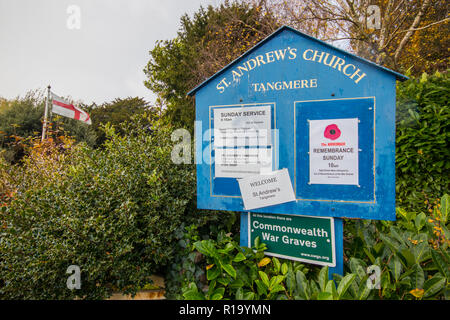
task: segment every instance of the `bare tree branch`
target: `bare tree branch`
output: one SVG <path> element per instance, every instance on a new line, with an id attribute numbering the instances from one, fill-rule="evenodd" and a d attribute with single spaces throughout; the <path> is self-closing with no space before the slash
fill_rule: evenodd
<path id="1" fill-rule="evenodd" d="M 399 31 L 399 33 L 411 31 L 417 31 L 425 29 L 441 23 L 444 23 L 450 20 L 450 18 L 446 18 L 439 21 L 432 23 L 429 24 L 425 26 L 418 28 L 405 30 Z"/>
<path id="2" fill-rule="evenodd" d="M 429 6 L 431 2 L 431 0 L 424 0 L 421 7 L 416 16 L 409 30 L 408 30 L 395 51 L 394 56 L 394 63 L 396 63 L 400 54 L 414 32 L 412 29 L 415 29 L 419 25 L 422 18 Z"/>

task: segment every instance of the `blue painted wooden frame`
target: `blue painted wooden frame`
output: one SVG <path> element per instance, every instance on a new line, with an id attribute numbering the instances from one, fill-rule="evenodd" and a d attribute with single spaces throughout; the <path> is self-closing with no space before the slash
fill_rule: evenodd
<path id="1" fill-rule="evenodd" d="M 284 27 L 195 89 L 191 93 L 196 95 L 196 130 L 197 196 L 198 209 L 226 210 L 243 212 L 244 208 L 236 179 L 215 179 L 212 173 L 213 150 L 211 146 L 211 108 L 219 106 L 248 106 L 256 104 L 273 104 L 276 110 L 272 127 L 277 130 L 275 139 L 280 142 L 273 166 L 274 170 L 287 168 L 293 184 L 301 181 L 295 175 L 297 169 L 296 155 L 298 130 L 305 132 L 306 127 L 300 128 L 294 122 L 297 116 L 296 110 L 309 108 L 309 113 L 313 116 L 324 118 L 325 115 L 315 114 L 314 108 L 320 104 L 326 109 L 334 108 L 342 113 L 335 112 L 333 116 L 338 118 L 349 117 L 360 117 L 374 122 L 373 129 L 367 121 L 362 122 L 360 134 L 363 146 L 374 142 L 373 162 L 363 163 L 362 167 L 375 163 L 370 179 L 361 183 L 364 187 L 357 190 L 353 196 L 341 197 L 343 189 L 353 189 L 335 185 L 313 186 L 315 198 L 299 197 L 297 201 L 258 209 L 253 212 L 291 214 L 387 220 L 395 220 L 395 85 L 397 79 L 403 80 L 405 77 L 289 28 Z M 308 49 L 331 54 L 362 70 L 367 75 L 357 83 L 337 70 L 319 63 L 305 60 L 300 57 Z M 237 80 L 232 81 L 236 67 L 249 60 L 280 48 L 296 48 L 297 59 L 285 59 L 274 63 L 261 65 Z M 317 87 L 306 88 L 295 90 L 274 90 L 263 92 L 256 92 L 252 84 L 274 81 L 291 81 L 295 79 L 317 79 Z M 366 114 L 356 105 L 367 100 L 372 102 L 374 109 Z M 221 93 L 217 87 L 226 82 L 228 86 Z M 308 167 L 303 167 L 302 172 L 308 172 Z M 306 103 L 311 100 L 323 102 Z M 320 195 L 327 194 L 326 200 Z M 364 135 L 369 138 L 364 142 Z"/>

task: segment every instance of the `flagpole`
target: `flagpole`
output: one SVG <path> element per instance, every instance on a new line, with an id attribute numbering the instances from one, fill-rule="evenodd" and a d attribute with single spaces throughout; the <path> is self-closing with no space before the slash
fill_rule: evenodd
<path id="1" fill-rule="evenodd" d="M 47 94 L 46 104 L 45 105 L 44 118 L 41 141 L 44 141 L 46 135 L 47 125 L 48 119 L 47 121 L 49 109 L 50 91 L 51 87 L 50 85 L 46 88 L 48 89 Z"/>

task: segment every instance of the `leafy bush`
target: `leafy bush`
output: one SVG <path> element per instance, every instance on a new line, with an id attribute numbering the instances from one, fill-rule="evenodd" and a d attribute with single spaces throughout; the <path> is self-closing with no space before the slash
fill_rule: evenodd
<path id="1" fill-rule="evenodd" d="M 424 73 L 420 79 L 414 78 L 398 85 L 397 92 L 397 126 L 396 149 L 396 186 L 397 200 L 400 206 L 416 211 L 420 209 L 423 203 L 430 199 L 436 198 L 441 194 L 449 192 L 448 178 L 450 174 L 450 144 L 450 109 L 448 105 L 450 98 L 450 79 L 448 73 L 437 73 L 431 77 Z"/>
<path id="2" fill-rule="evenodd" d="M 185 221 L 192 223 L 196 218 L 185 217 L 185 210 L 193 196 L 194 174 L 192 165 L 175 165 L 170 161 L 173 142 L 169 139 L 173 128 L 154 122 L 149 131 L 146 119 L 141 118 L 123 126 L 126 136 L 119 136 L 112 127 L 105 127 L 107 139 L 103 148 L 94 150 L 82 143 L 74 147 L 68 139 L 66 144 L 57 144 L 51 138 L 42 144 L 35 141 L 29 155 L 20 167 L 9 168 L 8 200 L 1 206 L 0 271 L 0 297 L 11 299 L 70 299 L 76 297 L 94 299 L 107 297 L 115 290 L 133 293 L 150 281 L 149 276 L 161 270 L 174 257 L 175 231 Z M 68 290 L 66 286 L 66 269 L 73 264 L 81 268 L 81 290 Z"/>
<path id="3" fill-rule="evenodd" d="M 206 210 L 199 212 L 192 206 L 193 211 L 195 211 L 195 223 L 189 225 L 188 220 L 184 223 L 176 230 L 175 235 L 178 241 L 175 255 L 167 269 L 165 275 L 165 282 L 166 298 L 171 299 L 182 299 L 181 288 L 193 281 L 199 283 L 205 280 L 205 271 L 198 262 L 202 255 L 197 252 L 193 252 L 191 249 L 194 242 L 201 239 L 210 238 L 214 238 L 221 234 L 239 234 L 239 223 L 238 214 L 227 212 L 221 212 Z"/>
<path id="4" fill-rule="evenodd" d="M 398 222 L 358 220 L 347 223 L 347 252 L 353 255 L 345 262 L 346 276 L 333 275 L 333 280 L 328 280 L 328 267 L 310 269 L 301 263 L 270 258 L 264 256 L 265 245 L 257 238 L 252 248 L 240 247 L 237 242 L 222 232 L 216 239 L 197 240 L 190 245 L 192 253 L 201 253 L 205 258 L 201 263 L 206 273 L 206 282 L 190 281 L 182 287 L 182 296 L 186 299 L 249 299 L 320 299 L 449 299 L 450 290 L 450 257 L 449 252 L 450 238 L 448 217 L 449 213 L 450 199 L 449 195 L 444 195 L 439 203 L 434 206 L 431 214 L 408 212 L 398 207 Z M 380 271 L 380 289 L 373 289 L 367 285 L 369 277 L 367 270 L 369 265 L 378 266 Z"/>

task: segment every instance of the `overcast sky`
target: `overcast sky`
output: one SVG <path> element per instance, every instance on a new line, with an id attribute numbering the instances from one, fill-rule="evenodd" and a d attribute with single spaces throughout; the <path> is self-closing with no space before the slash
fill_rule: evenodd
<path id="1" fill-rule="evenodd" d="M 153 103 L 156 96 L 144 86 L 145 75 L 142 71 L 149 60 L 149 52 L 155 45 L 156 41 L 174 38 L 180 26 L 180 17 L 185 13 L 191 15 L 202 6 L 216 5 L 221 0 L 34 0 L 0 0 L 0 96 L 7 98 L 22 96 L 28 91 L 34 89 L 44 89 L 49 83 L 54 93 L 88 103 L 95 102 L 99 104 L 117 97 L 140 96 Z M 78 21 L 78 8 L 80 13 Z"/>

